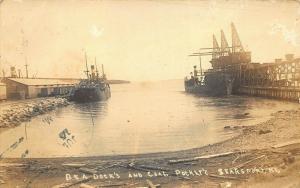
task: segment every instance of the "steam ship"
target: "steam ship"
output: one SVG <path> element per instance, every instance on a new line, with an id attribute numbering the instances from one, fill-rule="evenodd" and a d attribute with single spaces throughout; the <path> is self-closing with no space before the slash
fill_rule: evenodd
<path id="1" fill-rule="evenodd" d="M 100 101 L 109 99 L 111 97 L 110 86 L 108 82 L 105 74 L 103 64 L 102 67 L 102 75 L 100 78 L 98 71 L 95 58 L 95 66 L 91 64 L 91 74 L 89 74 L 89 72 L 87 62 L 87 57 L 86 59 L 86 74 L 87 78 L 82 80 L 81 80 L 79 84 L 75 86 L 75 88 L 71 91 L 69 99 L 72 101 L 79 102 L 85 102 Z"/>

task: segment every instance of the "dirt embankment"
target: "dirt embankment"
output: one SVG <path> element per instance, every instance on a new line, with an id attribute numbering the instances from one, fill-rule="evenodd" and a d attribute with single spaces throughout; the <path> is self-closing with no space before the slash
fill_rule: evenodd
<path id="1" fill-rule="evenodd" d="M 268 121 L 252 127 L 243 128 L 239 136 L 223 142 L 199 148 L 182 151 L 150 154 L 123 156 L 99 157 L 66 158 L 48 159 L 2 159 L 0 162 L 0 187 L 51 187 L 55 188 L 62 187 L 156 187 L 222 187 L 226 188 L 235 187 L 284 187 L 295 188 L 299 187 L 300 171 L 300 109 L 297 110 L 278 112 Z"/>

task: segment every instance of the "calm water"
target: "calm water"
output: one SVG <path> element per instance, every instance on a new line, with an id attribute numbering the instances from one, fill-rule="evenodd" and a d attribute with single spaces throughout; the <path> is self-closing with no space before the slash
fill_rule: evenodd
<path id="1" fill-rule="evenodd" d="M 80 156 L 110 155 L 121 154 L 151 153 L 165 151 L 171 151 L 194 148 L 218 142 L 233 137 L 234 133 L 228 130 L 224 130 L 224 126 L 228 125 L 233 126 L 252 125 L 267 120 L 273 112 L 295 108 L 299 106 L 298 104 L 257 98 L 238 97 L 216 98 L 199 97 L 184 93 L 182 80 L 140 83 L 135 83 L 123 85 L 112 85 L 112 97 L 109 101 L 85 104 L 74 104 L 35 118 L 29 122 L 13 129 L 7 130 L 0 135 L 0 155 L 3 151 L 3 157 L 28 157 L 47 157 Z M 68 147 L 64 146 L 64 140 L 65 136 L 70 139 Z M 21 142 L 12 148 L 10 146 L 21 138 Z"/>

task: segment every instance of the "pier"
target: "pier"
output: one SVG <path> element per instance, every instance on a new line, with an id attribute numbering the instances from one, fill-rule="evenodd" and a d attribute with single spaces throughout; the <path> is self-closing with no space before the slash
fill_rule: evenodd
<path id="1" fill-rule="evenodd" d="M 300 58 L 294 58 L 294 54 L 286 54 L 285 60 L 279 59 L 275 59 L 275 62 L 272 63 L 256 64 L 253 63 L 244 68 L 240 70 L 241 74 L 238 81 L 240 84 L 236 92 L 238 94 L 242 94 L 274 98 L 288 100 L 295 100 L 299 101 L 300 95 Z"/>
<path id="2" fill-rule="evenodd" d="M 256 63 L 251 61 L 251 52 L 244 49 L 234 24 L 231 24 L 232 44 L 233 45 L 229 46 L 223 30 L 221 30 L 221 44 L 220 46 L 214 34 L 213 37 L 213 48 L 201 48 L 201 52 L 191 54 L 190 56 L 200 56 L 200 70 L 194 70 L 194 77 L 199 76 L 198 73 L 201 73 L 199 80 L 204 80 L 204 84 L 208 87 L 215 85 L 214 80 L 207 82 L 210 77 L 216 77 L 222 75 L 228 75 L 227 81 L 233 83 L 231 93 L 237 95 L 245 95 L 281 99 L 285 100 L 300 101 L 300 58 L 295 58 L 293 54 L 286 54 L 284 59 L 276 59 L 272 62 L 264 63 Z M 213 56 L 210 62 L 212 67 L 202 74 L 203 70 L 201 68 L 201 56 Z M 204 76 L 206 79 L 206 83 L 204 78 Z M 217 89 L 214 86 L 213 89 Z"/>
<path id="3" fill-rule="evenodd" d="M 299 101 L 300 95 L 300 90 L 298 87 L 297 89 L 288 87 L 268 87 L 250 86 L 241 86 L 238 91 L 239 94 L 243 94 L 253 96 L 267 97 L 269 98 L 282 99 L 286 100 Z"/>

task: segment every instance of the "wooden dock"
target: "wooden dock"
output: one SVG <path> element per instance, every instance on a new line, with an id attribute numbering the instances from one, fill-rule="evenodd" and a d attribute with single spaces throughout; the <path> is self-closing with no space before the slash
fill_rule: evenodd
<path id="1" fill-rule="evenodd" d="M 249 86 L 241 86 L 238 90 L 238 94 L 248 95 L 253 96 L 257 96 L 270 98 L 281 99 L 285 100 L 298 101 L 300 102 L 300 90 L 299 88 L 287 87 L 269 87 Z"/>
<path id="2" fill-rule="evenodd" d="M 240 72 L 240 76 L 235 76 L 239 84 L 236 91 L 236 94 L 242 94 L 254 96 L 258 96 L 272 98 L 287 100 L 298 101 L 300 102 L 300 58 L 294 58 L 294 54 L 286 54 L 286 60 L 276 59 L 274 63 L 256 64 L 249 64 L 245 66 L 238 71 L 234 72 Z"/>

